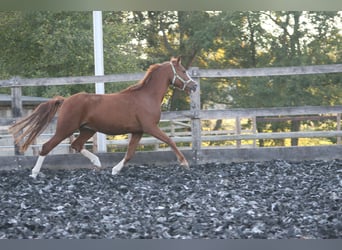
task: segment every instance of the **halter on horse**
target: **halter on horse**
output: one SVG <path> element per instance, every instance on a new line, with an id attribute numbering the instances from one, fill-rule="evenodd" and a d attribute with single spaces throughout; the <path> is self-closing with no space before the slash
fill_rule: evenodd
<path id="1" fill-rule="evenodd" d="M 137 84 L 117 93 L 100 95 L 96 94 L 78 93 L 67 98 L 57 97 L 47 102 L 40 104 L 33 112 L 33 113 L 12 125 L 9 130 L 13 134 L 16 144 L 20 145 L 21 150 L 25 151 L 38 135 L 42 133 L 57 112 L 58 110 L 58 117 L 56 130 L 54 136 L 43 145 L 36 163 L 32 170 L 31 177 L 36 178 L 47 154 L 62 141 L 78 130 L 80 132 L 77 138 L 72 142 L 71 147 L 89 159 L 96 167 L 101 167 L 101 162 L 97 156 L 84 148 L 84 143 L 97 132 L 113 135 L 132 133 L 125 157 L 117 164 L 113 167 L 112 172 L 113 175 L 117 174 L 122 168 L 132 157 L 143 134 L 147 133 L 168 144 L 174 151 L 180 164 L 186 168 L 190 167 L 183 154 L 179 151 L 175 144 L 158 126 L 161 114 L 160 106 L 170 84 L 188 93 L 196 91 L 197 83 L 187 74 L 179 58 L 172 58 L 170 62 L 165 62 L 161 64 L 155 64 L 150 66 L 144 78 Z"/>

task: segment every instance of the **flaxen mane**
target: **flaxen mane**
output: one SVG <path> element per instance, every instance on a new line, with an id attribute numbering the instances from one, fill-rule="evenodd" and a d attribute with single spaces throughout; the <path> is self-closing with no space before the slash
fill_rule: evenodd
<path id="1" fill-rule="evenodd" d="M 132 91 L 138 90 L 142 88 L 150 79 L 153 72 L 157 70 L 161 65 L 162 64 L 154 64 L 149 67 L 143 79 L 141 80 L 136 84 L 127 88 L 120 92 L 122 93 Z"/>

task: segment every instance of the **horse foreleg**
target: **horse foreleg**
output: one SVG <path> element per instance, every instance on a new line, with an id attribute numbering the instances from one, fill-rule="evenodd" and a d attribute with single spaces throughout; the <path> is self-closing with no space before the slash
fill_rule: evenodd
<path id="1" fill-rule="evenodd" d="M 112 168 L 112 175 L 115 175 L 119 173 L 124 166 L 125 162 L 125 158 L 124 157 L 121 161 Z"/>
<path id="2" fill-rule="evenodd" d="M 148 133 L 153 136 L 162 141 L 168 144 L 172 149 L 175 153 L 180 164 L 182 166 L 186 169 L 189 169 L 189 164 L 186 159 L 184 155 L 179 151 L 176 145 L 159 127 L 155 127 L 155 128 L 149 131 Z"/>
<path id="3" fill-rule="evenodd" d="M 121 171 L 121 170 L 127 162 L 131 159 L 135 152 L 137 146 L 143 134 L 144 133 L 133 133 L 131 136 L 127 151 L 124 158 L 116 165 L 113 167 L 112 171 L 112 175 L 115 175 Z"/>

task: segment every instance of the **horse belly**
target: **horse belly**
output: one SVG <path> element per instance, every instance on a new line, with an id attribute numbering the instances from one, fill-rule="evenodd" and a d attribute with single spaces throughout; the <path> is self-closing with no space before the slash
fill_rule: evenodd
<path id="1" fill-rule="evenodd" d="M 138 124 L 133 124 L 128 121 L 128 123 L 124 123 L 123 121 L 111 121 L 113 122 L 108 121 L 99 125 L 95 126 L 95 130 L 109 135 L 117 135 L 131 133 L 143 132 L 141 128 Z"/>
<path id="2" fill-rule="evenodd" d="M 89 125 L 94 128 L 94 130 L 110 135 L 116 135 L 130 133 L 139 132 L 143 132 L 139 121 L 137 117 L 132 110 L 128 110 L 122 107 L 114 107 L 114 106 L 110 108 L 106 107 L 106 109 L 101 109 L 103 112 L 95 114 L 90 118 Z"/>
<path id="3" fill-rule="evenodd" d="M 78 94 L 70 98 L 70 99 L 70 105 L 65 105 L 68 115 L 72 117 L 79 115 L 80 126 L 110 135 L 117 135 L 122 134 L 144 132 L 144 126 L 154 120 L 155 120 L 154 115 L 149 112 L 151 110 L 156 107 L 151 107 L 147 109 L 141 107 L 141 100 L 136 96 L 125 94 L 126 95 L 118 94 L 97 95 L 95 94 Z M 72 103 L 71 99 L 74 99 Z"/>

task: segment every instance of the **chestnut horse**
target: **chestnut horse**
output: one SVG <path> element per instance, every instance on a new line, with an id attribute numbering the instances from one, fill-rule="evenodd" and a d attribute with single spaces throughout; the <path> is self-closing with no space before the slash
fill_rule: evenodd
<path id="1" fill-rule="evenodd" d="M 13 135 L 15 139 L 15 143 L 20 146 L 21 151 L 24 152 L 36 137 L 40 135 L 50 122 L 58 111 L 58 117 L 56 130 L 54 136 L 42 146 L 39 156 L 30 176 L 36 178 L 47 154 L 55 147 L 66 138 L 72 135 L 75 131 L 79 131 L 78 137 L 72 142 L 71 147 L 86 157 L 97 167 L 102 167 L 99 158 L 94 154 L 84 148 L 84 143 L 97 132 L 101 132 L 110 135 L 115 135 L 131 133 L 131 137 L 129 142 L 127 151 L 124 157 L 112 170 L 113 175 L 117 174 L 132 157 L 141 138 L 143 133 L 147 133 L 168 144 L 174 151 L 180 164 L 186 168 L 190 167 L 183 154 L 177 149 L 176 145 L 158 126 L 161 114 L 160 106 L 169 86 L 172 85 L 187 92 L 188 94 L 196 90 L 197 84 L 187 73 L 185 69 L 181 64 L 180 56 L 164 63 L 151 65 L 142 80 L 136 84 L 118 93 L 106 94 L 97 94 L 79 93 L 66 98 L 58 97 L 41 104 L 28 116 L 12 125 L 9 130 Z"/>

